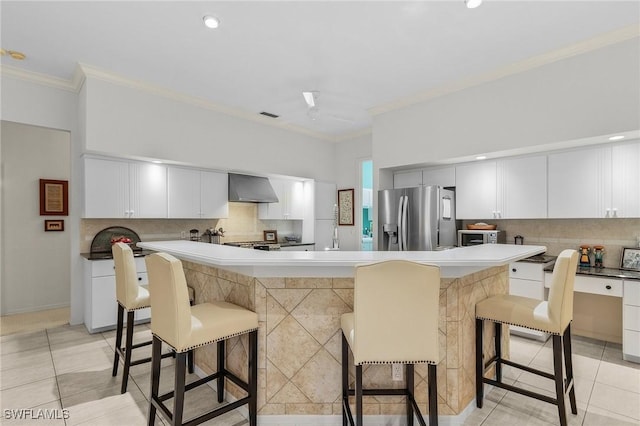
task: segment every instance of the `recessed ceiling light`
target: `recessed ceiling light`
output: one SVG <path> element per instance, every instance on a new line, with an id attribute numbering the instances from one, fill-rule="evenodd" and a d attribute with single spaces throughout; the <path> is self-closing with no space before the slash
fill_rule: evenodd
<path id="1" fill-rule="evenodd" d="M 471 9 L 476 8 L 482 4 L 482 0 L 465 0 L 466 6 Z"/>
<path id="2" fill-rule="evenodd" d="M 163 162 L 159 160 L 152 160 L 152 163 L 158 164 L 162 164 Z"/>
<path id="3" fill-rule="evenodd" d="M 477 160 L 483 160 L 487 158 L 486 156 L 482 155 L 481 156 L 477 156 L 476 159 Z"/>
<path id="4" fill-rule="evenodd" d="M 610 137 L 609 138 L 610 141 L 614 141 L 621 140 L 625 138 L 626 137 L 622 135 L 619 135 Z"/>
<path id="5" fill-rule="evenodd" d="M 219 20 L 216 17 L 209 15 L 203 17 L 203 21 L 206 27 L 213 29 L 218 28 L 219 24 Z"/>

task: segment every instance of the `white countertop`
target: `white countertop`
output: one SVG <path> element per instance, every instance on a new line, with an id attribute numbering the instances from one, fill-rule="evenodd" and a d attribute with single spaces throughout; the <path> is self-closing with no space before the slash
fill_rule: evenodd
<path id="1" fill-rule="evenodd" d="M 490 244 L 457 248 L 441 251 L 422 251 L 400 252 L 374 251 L 265 251 L 213 244 L 180 240 L 174 241 L 158 241 L 137 243 L 139 248 L 168 253 L 180 259 L 215 267 L 220 267 L 254 277 L 352 277 L 354 265 L 396 259 L 401 259 L 438 265 L 441 269 L 441 277 L 446 278 L 456 278 L 491 267 L 504 265 L 547 251 L 545 246 Z"/>

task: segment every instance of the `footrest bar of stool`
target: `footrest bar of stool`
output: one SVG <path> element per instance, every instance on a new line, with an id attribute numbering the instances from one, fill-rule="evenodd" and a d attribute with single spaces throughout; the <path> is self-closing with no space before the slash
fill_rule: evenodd
<path id="1" fill-rule="evenodd" d="M 487 361 L 485 362 L 484 367 L 485 372 L 492 364 L 498 360 L 498 357 L 494 355 L 494 356 Z"/>
<path id="2" fill-rule="evenodd" d="M 132 345 L 132 349 L 134 349 L 150 345 L 152 344 L 152 340 L 148 341 Z"/>
<path id="3" fill-rule="evenodd" d="M 211 419 L 219 416 L 239 407 L 248 403 L 250 398 L 246 397 L 215 409 L 209 412 L 190 420 L 183 423 L 183 426 L 194 426 L 202 423 Z"/>
<path id="4" fill-rule="evenodd" d="M 227 370 L 225 370 L 224 373 L 224 377 L 229 379 L 230 380 L 245 391 L 249 392 L 249 385 L 234 374 Z"/>
<path id="5" fill-rule="evenodd" d="M 148 358 L 144 358 L 136 360 L 130 362 L 130 366 L 138 365 L 141 364 L 146 363 L 151 361 L 151 357 L 146 357 Z"/>
<path id="6" fill-rule="evenodd" d="M 414 415 L 418 420 L 421 426 L 426 426 L 426 423 L 417 403 L 414 398 L 411 395 L 407 395 L 407 398 L 409 398 L 413 408 L 413 411 Z"/>
<path id="7" fill-rule="evenodd" d="M 565 394 L 569 392 L 574 386 L 574 379 L 572 378 L 567 384 L 566 378 L 565 381 Z"/>
<path id="8" fill-rule="evenodd" d="M 556 405 L 558 405 L 558 400 L 554 398 L 549 397 L 545 395 L 533 392 L 527 390 L 490 379 L 483 378 L 483 382 L 491 385 L 511 391 L 530 397 L 536 399 Z"/>
<path id="9" fill-rule="evenodd" d="M 157 409 L 161 411 L 165 417 L 171 421 L 172 419 L 173 421 L 173 413 L 166 407 L 162 401 L 159 401 L 152 398 L 151 400 L 151 404 L 153 404 L 156 408 Z"/>
<path id="10" fill-rule="evenodd" d="M 223 375 L 218 372 L 185 385 L 185 392 L 195 388 L 204 384 L 210 381 L 218 378 Z M 173 391 L 168 392 L 157 397 L 160 401 L 164 401 L 173 397 L 175 392 Z"/>
<path id="11" fill-rule="evenodd" d="M 392 396 L 394 395 L 405 396 L 409 395 L 406 389 L 363 389 L 362 393 L 364 397 L 365 396 Z M 355 395 L 355 389 L 348 389 L 348 395 L 353 396 Z"/>
<path id="12" fill-rule="evenodd" d="M 553 374 L 549 373 L 536 369 L 517 363 L 513 362 L 509 360 L 502 360 L 502 363 L 528 372 L 534 374 L 541 375 L 539 376 L 545 377 L 552 380 L 555 380 L 555 376 Z"/>

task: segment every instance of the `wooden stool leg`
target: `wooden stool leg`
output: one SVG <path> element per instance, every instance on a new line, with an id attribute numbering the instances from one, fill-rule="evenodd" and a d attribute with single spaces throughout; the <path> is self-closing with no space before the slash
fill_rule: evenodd
<path id="1" fill-rule="evenodd" d="M 406 399 L 406 408 L 407 422 L 407 426 L 413 426 L 414 420 L 413 405 L 412 401 L 414 397 L 414 364 L 405 364 L 405 378 L 408 395 Z"/>
<path id="2" fill-rule="evenodd" d="M 160 372 L 161 362 L 161 355 L 162 343 L 159 338 L 153 335 L 152 346 L 152 358 L 151 362 L 152 366 L 151 379 L 151 394 L 149 399 L 150 401 L 148 417 L 148 426 L 155 426 L 156 408 L 152 401 L 157 400 L 159 389 Z"/>
<path id="3" fill-rule="evenodd" d="M 121 393 L 124 394 L 127 390 L 129 371 L 131 360 L 133 341 L 134 317 L 135 311 L 127 311 L 127 324 L 126 337 L 124 357 L 123 376 L 122 380 Z"/>
<path id="4" fill-rule="evenodd" d="M 438 416 L 437 393 L 437 377 L 436 370 L 437 366 L 434 364 L 428 364 L 428 389 L 429 411 L 429 426 L 438 426 Z"/>
<path id="5" fill-rule="evenodd" d="M 356 365 L 356 378 L 355 397 L 356 419 L 356 426 L 363 426 L 363 393 L 362 370 L 362 365 Z"/>
<path id="6" fill-rule="evenodd" d="M 225 341 L 224 340 L 217 342 L 217 372 L 223 373 L 217 380 L 217 392 L 218 402 L 221 403 L 224 401 L 224 385 L 225 377 L 224 379 L 225 361 Z"/>
<path id="7" fill-rule="evenodd" d="M 174 396 L 174 406 L 172 424 L 174 425 L 182 425 L 183 412 L 184 406 L 185 380 L 186 368 L 186 352 L 176 353 Z"/>
<path id="8" fill-rule="evenodd" d="M 556 393 L 557 403 L 560 422 L 560 426 L 566 426 L 567 424 L 566 412 L 564 396 L 564 382 L 562 362 L 562 339 L 560 335 L 553 335 L 553 353 L 554 373 Z"/>
<path id="9" fill-rule="evenodd" d="M 257 392 L 258 370 L 257 368 L 258 364 L 258 331 L 256 330 L 249 333 L 249 358 L 248 363 L 249 373 L 248 377 L 249 391 L 251 398 L 248 405 L 249 417 L 249 426 L 257 426 Z"/>
<path id="10" fill-rule="evenodd" d="M 188 367 L 188 372 L 189 374 L 193 374 L 194 372 L 194 350 L 189 350 L 191 351 L 188 351 L 187 359 Z"/>
<path id="11" fill-rule="evenodd" d="M 571 410 L 572 414 L 577 414 L 577 407 L 575 393 L 575 389 L 572 365 L 572 357 L 571 340 L 570 323 L 566 329 L 563 337 L 564 353 L 566 377 L 567 382 L 571 387 L 569 391 L 569 395 Z"/>
<path id="12" fill-rule="evenodd" d="M 119 350 L 121 347 L 122 341 L 123 321 L 124 313 L 124 309 L 118 302 L 117 313 L 117 319 L 116 336 L 114 352 L 114 361 L 113 366 L 112 375 L 114 378 L 117 374 L 119 362 Z"/>
<path id="13" fill-rule="evenodd" d="M 496 365 L 495 369 L 496 373 L 496 382 L 502 382 L 502 349 L 501 345 L 502 329 L 502 324 L 497 322 L 495 324 L 495 329 L 494 342 L 496 358 Z"/>
<path id="14" fill-rule="evenodd" d="M 476 319 L 476 404 L 478 408 L 482 408 L 483 404 L 484 389 L 483 386 L 484 366 L 483 359 L 483 319 Z"/>
<path id="15" fill-rule="evenodd" d="M 343 333 L 341 333 L 342 338 L 341 347 L 341 360 L 342 382 L 342 418 L 343 426 L 348 426 L 349 424 L 346 408 L 349 402 L 348 395 L 349 382 L 348 357 L 348 351 L 349 349 L 347 340 Z"/>

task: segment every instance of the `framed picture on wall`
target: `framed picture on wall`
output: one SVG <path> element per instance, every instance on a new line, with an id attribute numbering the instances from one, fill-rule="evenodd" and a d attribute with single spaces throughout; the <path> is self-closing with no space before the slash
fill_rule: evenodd
<path id="1" fill-rule="evenodd" d="M 64 231 L 64 220 L 45 220 L 44 223 L 44 230 L 47 231 Z"/>
<path id="2" fill-rule="evenodd" d="M 338 225 L 343 226 L 343 225 L 350 226 L 354 225 L 354 189 L 343 189 L 338 191 Z"/>
<path id="3" fill-rule="evenodd" d="M 627 270 L 640 271 L 640 248 L 623 248 L 622 254 L 621 265 L 621 269 Z"/>
<path id="4" fill-rule="evenodd" d="M 64 180 L 60 180 L 40 179 L 40 215 L 68 216 L 68 181 Z"/>
<path id="5" fill-rule="evenodd" d="M 264 229 L 263 234 L 264 241 L 269 242 L 273 242 L 273 243 L 277 242 L 277 230 L 265 230 Z"/>

